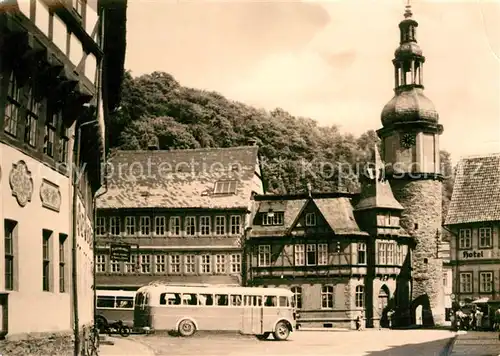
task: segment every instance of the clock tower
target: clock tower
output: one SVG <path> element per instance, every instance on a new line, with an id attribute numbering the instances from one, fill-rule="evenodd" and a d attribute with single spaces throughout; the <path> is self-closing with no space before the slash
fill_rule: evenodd
<path id="1" fill-rule="evenodd" d="M 395 196 L 404 208 L 401 218 L 401 226 L 414 238 L 415 247 L 411 255 L 411 293 L 408 310 L 407 323 L 428 325 L 441 324 L 445 319 L 443 287 L 442 261 L 438 258 L 437 251 L 442 221 L 441 199 L 442 189 L 439 155 L 439 136 L 443 131 L 443 127 L 438 123 L 439 116 L 432 102 L 424 95 L 423 70 L 425 59 L 416 39 L 416 31 L 418 24 L 413 18 L 411 7 L 407 4 L 403 22 L 399 23 L 400 33 L 400 44 L 395 53 L 394 64 L 395 95 L 384 107 L 381 116 L 383 128 L 377 131 L 382 141 L 383 159 L 386 163 L 386 173 Z"/>

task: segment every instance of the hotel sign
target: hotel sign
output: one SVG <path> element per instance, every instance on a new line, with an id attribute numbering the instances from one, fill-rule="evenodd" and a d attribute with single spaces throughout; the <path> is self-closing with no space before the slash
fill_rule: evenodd
<path id="1" fill-rule="evenodd" d="M 489 259 L 500 258 L 500 251 L 491 249 L 486 249 L 484 250 L 474 250 L 462 251 L 461 256 L 462 258 L 467 260 L 484 259 Z"/>

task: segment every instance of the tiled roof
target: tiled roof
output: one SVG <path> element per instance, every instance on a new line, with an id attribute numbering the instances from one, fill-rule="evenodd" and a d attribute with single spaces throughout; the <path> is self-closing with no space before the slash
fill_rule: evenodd
<path id="1" fill-rule="evenodd" d="M 231 148 L 207 148 L 201 149 L 157 151 L 118 151 L 108 162 L 108 190 L 97 202 L 97 207 L 103 209 L 130 208 L 177 208 L 230 209 L 241 208 L 248 209 L 253 187 L 252 181 L 255 177 L 255 170 L 258 158 L 258 146 L 243 146 Z M 229 194 L 221 195 L 213 194 L 215 183 L 222 180 L 236 180 L 236 194 Z"/>
<path id="2" fill-rule="evenodd" d="M 374 157 L 373 161 L 374 165 L 371 172 L 365 171 L 366 176 L 362 177 L 362 183 L 360 199 L 355 208 L 357 211 L 369 209 L 380 208 L 399 210 L 403 210 L 404 209 L 400 203 L 396 200 L 393 194 L 392 189 L 388 181 L 384 179 L 384 171 L 385 167 L 383 161 L 382 161 L 377 147 L 375 146 L 373 153 Z"/>
<path id="3" fill-rule="evenodd" d="M 353 212 L 353 208 L 349 199 L 347 198 L 334 198 L 332 199 L 314 199 L 314 202 L 328 223 L 330 227 L 335 233 L 340 235 L 345 234 L 367 234 L 361 231 L 355 220 Z"/>
<path id="4" fill-rule="evenodd" d="M 461 160 L 458 164 L 451 201 L 445 221 L 445 225 L 450 225 L 470 223 L 475 222 L 496 221 L 500 221 L 500 154 L 495 154 L 486 156 L 466 158 Z"/>
<path id="5" fill-rule="evenodd" d="M 256 204 L 259 207 L 255 211 L 262 212 L 268 211 L 271 206 L 275 212 L 284 212 L 284 224 L 279 226 L 264 226 L 260 225 L 260 221 L 253 221 L 251 233 L 251 236 L 284 236 L 296 219 L 298 215 L 307 201 L 306 199 L 298 199 L 296 200 L 283 200 L 261 201 L 257 201 Z"/>
<path id="6" fill-rule="evenodd" d="M 292 228 L 309 201 L 313 202 L 324 217 L 331 229 L 337 234 L 367 234 L 360 230 L 355 220 L 353 213 L 353 209 L 349 198 L 345 197 L 337 197 L 333 198 L 328 198 L 308 199 L 280 200 L 256 201 L 258 212 L 268 212 L 270 207 L 276 212 L 280 211 L 284 212 L 284 224 L 280 226 L 264 226 L 260 225 L 260 221 L 254 221 L 251 233 L 251 237 L 264 236 L 283 236 L 289 233 Z"/>

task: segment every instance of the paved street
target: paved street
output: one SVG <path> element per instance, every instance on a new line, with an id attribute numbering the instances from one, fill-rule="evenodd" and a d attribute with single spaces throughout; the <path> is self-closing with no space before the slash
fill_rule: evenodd
<path id="1" fill-rule="evenodd" d="M 159 335 L 143 336 L 133 336 L 129 339 L 140 342 L 150 347 L 156 355 L 173 355 L 177 356 L 202 354 L 206 356 L 218 355 L 237 355 L 241 356 L 252 355 L 292 355 L 376 356 L 380 355 L 397 356 L 417 355 L 428 356 L 439 356 L 455 333 L 439 330 L 368 330 L 360 332 L 322 331 L 304 331 L 294 332 L 288 341 L 282 342 L 277 342 L 273 340 L 260 341 L 253 337 L 229 334 L 200 333 L 191 338 L 183 338 Z"/>
<path id="2" fill-rule="evenodd" d="M 469 332 L 465 333 L 460 333 L 455 342 L 451 356 L 495 356 L 500 355 L 500 342 L 498 332 Z"/>

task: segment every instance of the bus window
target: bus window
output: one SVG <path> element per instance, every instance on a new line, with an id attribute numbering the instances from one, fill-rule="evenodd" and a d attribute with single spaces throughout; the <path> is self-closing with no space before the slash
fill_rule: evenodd
<path id="1" fill-rule="evenodd" d="M 97 308 L 115 308 L 115 297 L 113 296 L 99 296 L 97 299 Z"/>
<path id="2" fill-rule="evenodd" d="M 242 304 L 242 297 L 239 295 L 231 295 L 231 305 L 234 306 L 241 306 Z"/>
<path id="3" fill-rule="evenodd" d="M 199 297 L 199 301 L 200 305 L 212 306 L 214 304 L 213 301 L 213 295 L 209 294 L 200 294 Z"/>
<path id="4" fill-rule="evenodd" d="M 118 296 L 117 298 L 116 296 L 116 308 L 129 309 L 133 309 L 133 297 L 122 297 Z"/>
<path id="5" fill-rule="evenodd" d="M 245 297 L 244 295 L 244 305 L 247 306 L 253 306 L 253 296 L 246 295 Z"/>
<path id="6" fill-rule="evenodd" d="M 181 294 L 179 293 L 161 293 L 160 296 L 160 305 L 167 305 L 165 304 L 172 305 L 180 305 L 181 303 Z"/>
<path id="7" fill-rule="evenodd" d="M 276 307 L 277 305 L 277 297 L 275 296 L 266 296 L 265 305 L 267 307 Z"/>
<path id="8" fill-rule="evenodd" d="M 289 301 L 288 297 L 284 296 L 280 296 L 279 299 L 279 306 L 282 307 L 289 307 Z"/>
<path id="9" fill-rule="evenodd" d="M 183 294 L 183 304 L 186 305 L 196 305 L 198 304 L 197 299 L 197 294 Z"/>
<path id="10" fill-rule="evenodd" d="M 221 306 L 228 306 L 228 295 L 216 295 L 216 305 Z"/>

